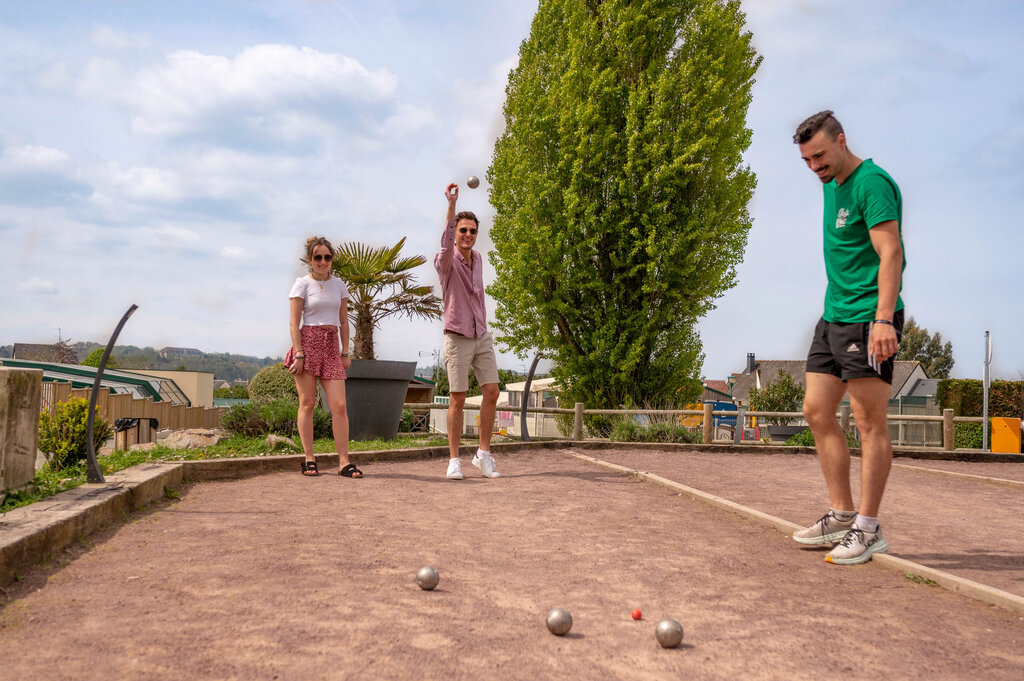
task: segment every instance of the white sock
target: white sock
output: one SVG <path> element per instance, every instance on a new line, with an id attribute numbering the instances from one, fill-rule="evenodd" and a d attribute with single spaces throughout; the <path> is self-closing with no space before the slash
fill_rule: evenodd
<path id="1" fill-rule="evenodd" d="M 872 533 L 877 533 L 879 524 L 877 517 L 870 517 L 862 515 L 858 513 L 855 522 L 855 527 L 865 532 Z"/>
<path id="2" fill-rule="evenodd" d="M 481 457 L 485 457 L 490 456 L 490 452 L 478 448 L 477 452 L 477 456 L 483 458 Z"/>

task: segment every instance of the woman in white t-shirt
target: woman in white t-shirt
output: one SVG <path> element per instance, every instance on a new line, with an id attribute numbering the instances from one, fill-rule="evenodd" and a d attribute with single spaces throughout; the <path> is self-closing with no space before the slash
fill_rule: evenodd
<path id="1" fill-rule="evenodd" d="M 301 474 L 308 476 L 318 476 L 317 464 L 313 451 L 313 413 L 317 399 L 317 379 L 323 388 L 332 417 L 333 433 L 339 458 L 339 475 L 360 479 L 364 474 L 349 461 L 348 446 L 349 425 L 347 416 L 345 387 L 346 369 L 352 366 L 348 351 L 349 331 L 347 304 L 349 293 L 344 282 L 330 273 L 335 250 L 325 237 L 312 237 L 306 241 L 306 255 L 301 260 L 310 268 L 310 273 L 297 279 L 290 292 L 290 333 L 292 346 L 285 358 L 285 365 L 294 376 L 299 397 L 297 424 L 305 455 Z M 339 349 L 339 330 L 341 342 Z"/>

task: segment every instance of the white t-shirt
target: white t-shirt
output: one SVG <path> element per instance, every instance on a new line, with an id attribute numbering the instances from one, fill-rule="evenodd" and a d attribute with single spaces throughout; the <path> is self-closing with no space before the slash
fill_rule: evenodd
<path id="1" fill-rule="evenodd" d="M 349 298 L 349 293 L 346 285 L 341 279 L 332 275 L 327 281 L 319 281 L 308 275 L 296 279 L 288 298 L 300 298 L 304 300 L 302 326 L 340 326 L 340 306 L 343 298 Z"/>

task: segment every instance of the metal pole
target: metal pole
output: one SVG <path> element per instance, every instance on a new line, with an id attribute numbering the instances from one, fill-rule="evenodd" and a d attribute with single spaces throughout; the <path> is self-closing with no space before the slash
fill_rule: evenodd
<path id="1" fill-rule="evenodd" d="M 990 377 L 990 366 L 992 355 L 992 348 L 990 332 L 986 330 L 985 335 L 985 356 L 983 378 L 983 420 L 982 425 L 983 445 L 982 450 L 986 452 L 989 451 L 988 430 L 989 419 L 988 417 Z"/>
<path id="2" fill-rule="evenodd" d="M 530 389 L 534 373 L 538 363 L 542 356 L 542 353 L 537 353 L 530 367 L 525 384 L 521 408 L 521 441 L 526 442 L 531 441 L 528 431 L 527 422 L 527 410 L 530 394 Z"/>
<path id="3" fill-rule="evenodd" d="M 87 482 L 92 483 L 101 483 L 106 481 L 97 463 L 93 434 L 94 430 L 94 421 L 96 404 L 104 370 L 117 338 L 128 319 L 139 306 L 133 304 L 123 316 L 109 340 L 97 369 L 92 390 L 87 421 Z"/>

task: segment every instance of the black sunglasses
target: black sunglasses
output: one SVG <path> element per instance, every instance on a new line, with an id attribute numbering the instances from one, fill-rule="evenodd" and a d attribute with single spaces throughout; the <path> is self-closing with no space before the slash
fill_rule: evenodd
<path id="1" fill-rule="evenodd" d="M 473 235 L 477 235 L 478 229 L 476 228 L 461 228 L 460 227 L 459 232 L 463 234 L 467 233 L 467 232 Z"/>
<path id="2" fill-rule="evenodd" d="M 318 254 L 313 256 L 313 260 L 316 262 L 326 261 L 331 262 L 334 257 L 330 254 L 324 255 Z"/>

